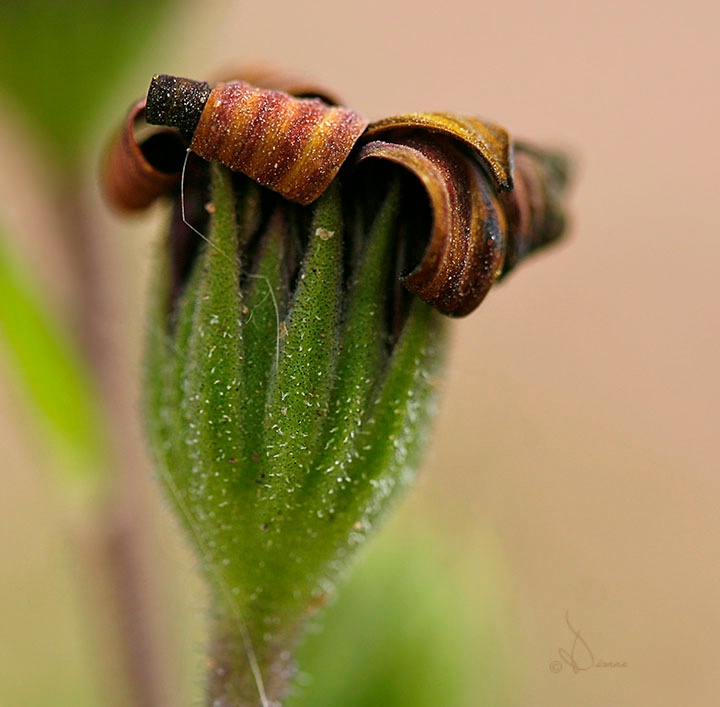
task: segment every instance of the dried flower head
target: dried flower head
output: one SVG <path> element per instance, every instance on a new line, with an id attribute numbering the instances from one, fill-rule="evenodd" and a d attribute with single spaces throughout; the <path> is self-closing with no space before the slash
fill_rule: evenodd
<path id="1" fill-rule="evenodd" d="M 444 343 L 445 315 L 462 316 L 476 309 L 492 285 L 528 253 L 556 239 L 563 232 L 562 199 L 567 170 L 561 157 L 509 139 L 505 131 L 493 124 L 445 113 L 410 114 L 368 123 L 355 112 L 341 107 L 324 91 L 302 81 L 265 75 L 254 77 L 264 88 L 241 80 L 211 85 L 177 77 L 155 76 L 146 99 L 135 105 L 106 159 L 104 182 L 108 200 L 123 210 L 142 209 L 164 194 L 173 201 L 169 232 L 164 246 L 148 352 L 147 413 L 151 443 L 165 484 L 188 529 L 213 591 L 215 613 L 208 694 L 213 705 L 264 703 L 281 694 L 288 672 L 288 652 L 305 617 L 323 598 L 351 553 L 415 470 L 432 411 Z M 143 134 L 143 120 L 159 126 Z"/>

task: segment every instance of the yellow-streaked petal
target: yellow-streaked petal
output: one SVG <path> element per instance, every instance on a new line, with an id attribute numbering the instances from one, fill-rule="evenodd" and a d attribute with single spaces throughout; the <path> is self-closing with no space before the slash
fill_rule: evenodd
<path id="1" fill-rule="evenodd" d="M 388 117 L 370 124 L 366 132 L 366 137 L 370 139 L 385 139 L 395 131 L 423 130 L 442 134 L 455 139 L 478 153 L 500 190 L 511 190 L 513 185 L 512 174 L 512 147 L 507 132 L 500 126 L 471 117 L 460 116 L 452 113 L 412 113 L 403 115 Z"/>
<path id="2" fill-rule="evenodd" d="M 416 133 L 397 142 L 375 140 L 360 149 L 359 160 L 382 159 L 391 161 L 410 171 L 422 183 L 431 207 L 432 222 L 429 226 L 429 239 L 422 259 L 403 279 L 403 284 L 413 293 L 447 315 L 464 317 L 478 306 L 502 271 L 505 249 L 506 218 L 494 188 L 476 161 L 468 158 L 450 141 Z M 426 238 L 427 234 L 408 234 L 408 237 Z"/>
<path id="3" fill-rule="evenodd" d="M 318 99 L 297 99 L 281 91 L 258 88 L 241 81 L 216 85 L 208 99 L 190 145 L 191 150 L 205 159 L 218 161 L 235 171 L 239 171 L 290 200 L 303 204 L 311 203 L 323 193 L 344 163 L 356 142 L 367 126 L 367 121 L 354 111 L 329 105 Z"/>

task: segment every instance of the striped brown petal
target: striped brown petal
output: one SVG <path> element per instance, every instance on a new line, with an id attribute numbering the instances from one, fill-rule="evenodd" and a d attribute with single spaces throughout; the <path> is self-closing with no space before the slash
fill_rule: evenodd
<path id="1" fill-rule="evenodd" d="M 514 145 L 514 163 L 515 186 L 512 192 L 503 192 L 500 197 L 508 217 L 508 232 L 509 238 L 507 254 L 503 275 L 507 273 L 523 258 L 532 252 L 558 239 L 565 229 L 564 194 L 568 179 L 569 166 L 567 157 L 560 153 L 536 148 L 520 141 Z"/>
<path id="2" fill-rule="evenodd" d="M 376 140 L 364 145 L 359 152 L 359 160 L 382 159 L 395 163 L 410 171 L 422 184 L 431 206 L 432 220 L 427 246 L 421 261 L 402 279 L 406 288 L 445 314 L 453 316 L 465 316 L 477 307 L 501 273 L 505 251 L 506 218 L 494 188 L 478 162 L 466 155 L 448 140 L 439 140 L 431 135 L 416 133 L 397 142 Z"/>
<path id="3" fill-rule="evenodd" d="M 208 83 L 164 75 L 154 76 L 146 100 L 135 104 L 105 163 L 104 186 L 108 200 L 123 211 L 145 208 L 160 195 L 176 191 L 187 147 L 206 160 L 217 161 L 299 204 L 310 204 L 324 192 L 358 144 L 358 160 L 384 159 L 406 168 L 423 186 L 430 206 L 430 223 L 410 253 L 425 252 L 403 279 L 406 288 L 447 315 L 462 316 L 476 308 L 495 281 L 510 271 L 521 258 L 559 237 L 564 229 L 564 191 L 568 168 L 562 156 L 521 143 L 511 143 L 505 130 L 495 124 L 449 113 L 414 113 L 391 117 L 369 124 L 357 113 L 332 104 L 334 97 L 311 83 L 277 71 L 258 69 L 243 73 L 262 89 L 244 81 L 223 82 L 211 89 Z M 139 141 L 136 132 L 143 119 L 163 129 Z"/>
<path id="4" fill-rule="evenodd" d="M 318 99 L 297 99 L 281 91 L 258 88 L 241 81 L 216 85 L 208 99 L 190 144 L 191 150 L 207 160 L 217 160 L 232 170 L 241 172 L 290 200 L 303 204 L 311 203 L 323 193 L 337 173 L 368 124 L 357 112 L 326 104 Z"/>
<path id="5" fill-rule="evenodd" d="M 512 149 L 507 132 L 502 128 L 492 123 L 482 121 L 476 118 L 459 116 L 451 113 L 412 113 L 404 115 L 393 116 L 372 123 L 366 132 L 366 136 L 371 139 L 385 139 L 390 135 L 402 134 L 411 131 L 420 130 L 454 139 L 479 155 L 501 191 L 513 189 L 512 164 Z"/>
<path id="6" fill-rule="evenodd" d="M 167 129 L 154 132 L 139 143 L 136 134 L 136 127 L 143 121 L 145 112 L 144 98 L 132 107 L 122 128 L 111 143 L 103 161 L 101 180 L 104 195 L 108 203 L 117 210 L 128 212 L 145 209 L 159 197 L 172 191 L 179 184 L 186 147 L 177 131 Z"/>

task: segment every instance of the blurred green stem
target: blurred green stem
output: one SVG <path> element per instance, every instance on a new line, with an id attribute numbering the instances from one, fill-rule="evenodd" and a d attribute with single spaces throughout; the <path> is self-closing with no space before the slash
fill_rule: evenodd
<path id="1" fill-rule="evenodd" d="M 83 181 L 79 174 L 69 178 L 64 174 L 57 196 L 62 230 L 60 234 L 74 268 L 73 278 L 77 285 L 73 324 L 84 355 L 99 392 L 109 440 L 108 464 L 110 472 L 109 492 L 97 510 L 94 522 L 81 543 L 84 547 L 83 555 L 92 564 L 88 572 L 104 587 L 94 606 L 99 618 L 92 624 L 104 633 L 109 631 L 117 646 L 108 669 L 118 707 L 176 707 L 163 652 L 167 634 L 158 617 L 159 577 L 156 554 L 149 528 L 150 512 L 145 478 L 147 464 L 135 421 L 137 390 L 127 382 L 136 380 L 127 346 L 115 338 L 108 323 L 122 315 L 123 297 L 118 280 L 109 275 L 108 241 L 96 226 L 86 193 L 81 187 Z M 106 651 L 110 642 L 104 634 L 98 640 Z M 117 687 L 121 682 L 122 686 L 118 702 Z"/>

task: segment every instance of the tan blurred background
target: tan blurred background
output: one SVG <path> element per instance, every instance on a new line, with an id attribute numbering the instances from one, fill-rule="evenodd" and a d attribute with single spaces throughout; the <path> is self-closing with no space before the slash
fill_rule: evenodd
<path id="1" fill-rule="evenodd" d="M 450 110 L 475 114 L 503 124 L 516 136 L 570 148 L 577 160 L 570 235 L 565 242 L 518 269 L 472 317 L 454 324 L 454 343 L 439 424 L 421 482 L 407 502 L 405 512 L 425 522 L 469 562 L 487 546 L 474 538 L 495 537 L 504 564 L 510 653 L 518 668 L 517 706 L 564 707 L 716 705 L 720 688 L 720 473 L 718 438 L 720 375 L 719 279 L 720 165 L 720 8 L 707 0 L 678 3 L 631 0 L 583 3 L 560 0 L 504 3 L 448 1 L 403 3 L 373 0 L 351 4 L 317 0 L 313 4 L 288 2 L 226 3 L 193 8 L 191 23 L 177 23 L 174 48 L 153 71 L 203 78 L 259 58 L 310 74 L 340 92 L 349 104 L 372 118 L 414 110 Z M 3 395 L 0 416 L 4 465 L 16 470 L 12 490 L 0 499 L 0 529 L 5 539 L 35 516 L 29 547 L 48 551 L 15 581 L 16 597 L 29 590 L 23 583 L 53 576 L 57 514 L 37 475 L 20 473 L 32 464 L 32 440 L 23 434 L 11 394 Z M 566 612 L 597 660 L 625 663 L 625 667 L 597 667 L 575 675 L 557 652 L 573 648 Z M 146 229 L 123 225 L 122 236 L 134 239 L 138 267 L 143 269 L 151 250 Z M 115 121 L 145 85 L 139 84 L 118 100 Z M 468 596 L 485 591 L 482 575 L 469 573 Z M 142 282 L 128 284 L 132 306 L 142 299 Z M 129 336 L 140 320 L 130 317 L 115 334 Z M 17 557 L 4 549 L 2 576 Z M 455 610 L 473 613 L 472 600 Z"/>

